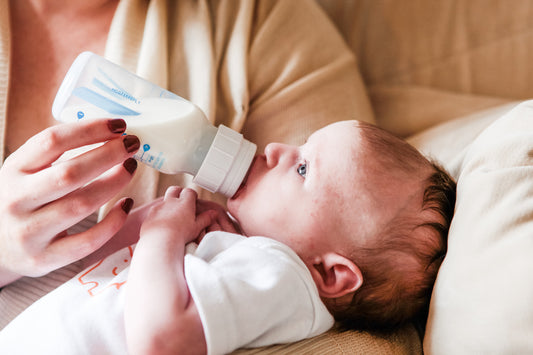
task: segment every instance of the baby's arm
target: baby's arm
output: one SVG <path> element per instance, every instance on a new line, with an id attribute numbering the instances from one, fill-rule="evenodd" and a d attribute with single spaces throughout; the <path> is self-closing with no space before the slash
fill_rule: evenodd
<path id="1" fill-rule="evenodd" d="M 128 279 L 125 314 L 126 332 L 128 346 L 131 353 L 147 354 L 152 353 L 162 354 L 169 353 L 178 354 L 206 353 L 206 343 L 201 322 L 194 301 L 191 296 L 184 275 L 184 265 L 185 245 L 196 239 L 201 232 L 210 226 L 217 217 L 213 209 L 197 214 L 196 207 L 196 194 L 193 190 L 171 187 L 167 191 L 162 202 L 154 206 L 141 227 L 140 238 L 133 256 Z"/>

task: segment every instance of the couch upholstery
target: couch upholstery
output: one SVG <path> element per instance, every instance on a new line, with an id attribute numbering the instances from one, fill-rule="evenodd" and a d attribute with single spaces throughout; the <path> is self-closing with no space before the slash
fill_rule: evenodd
<path id="1" fill-rule="evenodd" d="M 530 20 L 533 10 L 531 0 L 489 0 L 483 1 L 461 0 L 445 0 L 436 2 L 409 0 L 404 1 L 384 0 L 350 0 L 336 1 L 318 0 L 335 23 L 358 58 L 358 64 L 372 101 L 378 123 L 404 136 L 415 133 L 436 123 L 459 117 L 500 103 L 504 100 L 525 99 L 533 95 L 533 71 L 530 66 L 531 52 L 533 45 L 533 25 Z M 401 126 L 404 120 L 408 120 L 409 130 Z"/>

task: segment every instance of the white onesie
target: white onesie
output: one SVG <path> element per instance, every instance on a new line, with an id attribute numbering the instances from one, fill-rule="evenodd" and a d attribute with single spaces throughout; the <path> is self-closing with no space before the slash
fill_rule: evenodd
<path id="1" fill-rule="evenodd" d="M 328 330 L 335 322 L 322 302 L 310 273 L 299 257 L 288 247 L 271 239 L 260 237 L 247 237 L 223 232 L 212 232 L 205 237 L 195 250 L 190 250 L 185 257 L 185 274 L 190 291 L 201 317 L 209 354 L 224 354 L 241 347 L 252 347 L 296 341 L 317 335 Z M 124 299 L 130 261 L 133 254 L 133 247 L 128 247 L 117 252 L 83 271 L 30 306 L 0 332 L 0 352 L 12 354 L 127 354 L 123 317 Z"/>

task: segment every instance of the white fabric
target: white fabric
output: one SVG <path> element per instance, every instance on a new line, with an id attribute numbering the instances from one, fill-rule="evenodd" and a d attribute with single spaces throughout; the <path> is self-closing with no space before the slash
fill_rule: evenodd
<path id="1" fill-rule="evenodd" d="M 128 267 L 131 256 L 131 248 L 126 248 L 81 272 L 31 305 L 0 332 L 0 348 L 2 353 L 9 354 L 126 354 L 123 314 L 124 288 L 120 286 L 127 279 Z"/>
<path id="2" fill-rule="evenodd" d="M 333 324 L 333 319 L 321 301 L 309 271 L 296 255 L 287 247 L 270 239 L 258 237 L 251 238 L 219 232 L 208 234 L 192 254 L 187 254 L 185 260 L 186 277 L 203 322 L 210 354 L 222 354 L 243 346 L 257 346 L 281 342 L 290 342 L 317 335 L 329 329 Z M 123 312 L 125 289 L 133 248 L 129 247 L 119 251 L 98 263 L 82 271 L 73 278 L 36 302 L 28 308 L 0 332 L 0 348 L 4 354 L 122 354 L 126 352 Z"/>
<path id="3" fill-rule="evenodd" d="M 240 347 L 256 347 L 278 343 L 292 342 L 315 336 L 328 330 L 335 322 L 320 299 L 315 284 L 307 267 L 291 249 L 280 243 L 267 238 L 259 237 L 247 238 L 239 235 L 219 232 L 208 234 L 209 243 L 201 242 L 195 254 L 186 255 L 185 272 L 191 294 L 199 311 L 207 341 L 209 354 L 224 354 Z"/>

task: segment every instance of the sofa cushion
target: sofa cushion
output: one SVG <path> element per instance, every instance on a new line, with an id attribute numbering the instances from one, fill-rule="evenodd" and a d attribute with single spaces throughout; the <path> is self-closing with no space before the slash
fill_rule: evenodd
<path id="1" fill-rule="evenodd" d="M 268 354 L 277 355 L 317 354 L 326 355 L 349 354 L 384 354 L 407 355 L 422 354 L 422 346 L 417 333 L 413 326 L 409 325 L 398 329 L 392 333 L 386 336 L 376 335 L 365 332 L 353 331 L 341 331 L 333 329 L 316 337 L 289 344 L 283 344 L 253 349 L 241 349 L 232 353 L 232 355 L 264 355 Z"/>
<path id="2" fill-rule="evenodd" d="M 533 72 L 530 68 L 533 50 L 533 23 L 531 19 L 531 2 L 526 0 L 499 0 L 483 1 L 461 0 L 422 1 L 416 0 L 390 1 L 358 0 L 343 1 L 317 0 L 337 26 L 354 52 L 358 54 L 359 63 L 365 83 L 369 86 L 380 85 L 417 85 L 464 93 L 513 98 L 527 98 L 533 95 Z"/>
<path id="3" fill-rule="evenodd" d="M 425 354 L 440 354 L 533 353 L 533 306 L 533 285 L 531 278 L 533 269 L 533 100 L 518 105 L 481 132 L 473 141 L 456 164 L 457 181 L 458 185 L 456 211 L 450 228 L 448 253 L 439 272 L 432 298 L 424 343 Z"/>
<path id="4" fill-rule="evenodd" d="M 401 137 L 405 137 L 422 132 L 432 127 L 453 119 L 460 118 L 461 123 L 472 114 L 476 114 L 488 109 L 508 103 L 513 100 L 479 95 L 464 94 L 431 88 L 412 85 L 382 85 L 369 87 L 368 92 L 373 107 L 377 125 L 386 130 Z"/>

